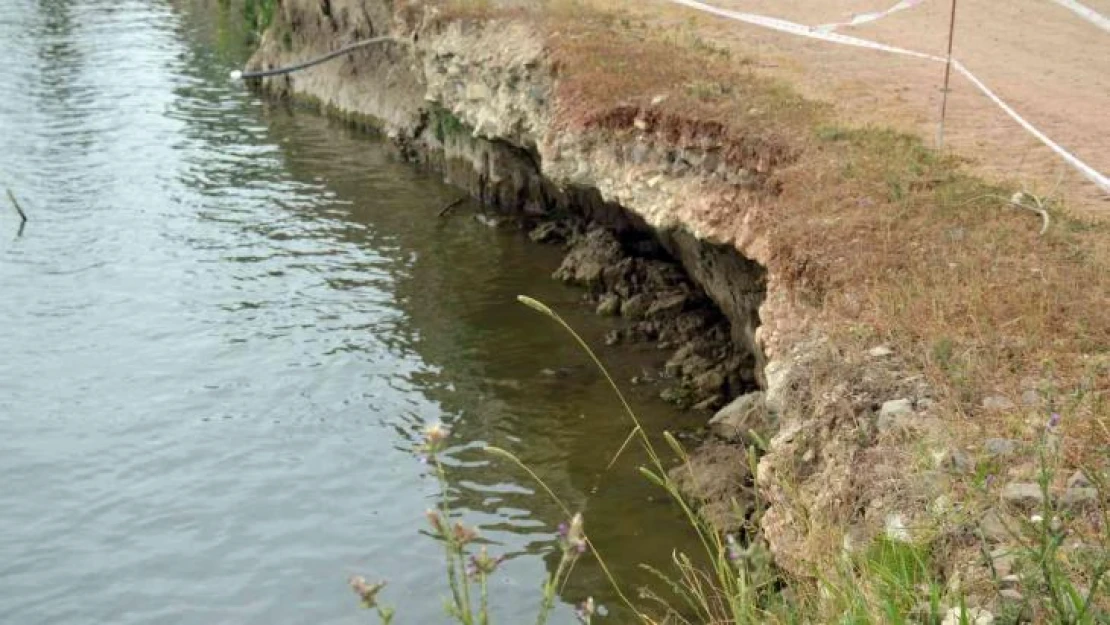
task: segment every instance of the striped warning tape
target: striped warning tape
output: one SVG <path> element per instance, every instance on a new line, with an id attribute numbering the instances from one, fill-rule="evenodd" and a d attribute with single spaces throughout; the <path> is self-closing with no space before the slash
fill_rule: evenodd
<path id="1" fill-rule="evenodd" d="M 875 50 L 942 63 L 947 62 L 947 58 L 832 32 L 824 32 L 816 28 L 777 18 L 729 10 L 703 3 L 698 0 L 670 0 L 670 2 L 722 17 L 794 35 L 845 45 Z M 953 66 L 986 96 L 1027 131 L 1075 168 L 1104 192 L 1110 195 L 1110 178 L 1095 169 L 1055 142 L 1019 114 L 992 91 L 960 62 L 953 58 Z"/>

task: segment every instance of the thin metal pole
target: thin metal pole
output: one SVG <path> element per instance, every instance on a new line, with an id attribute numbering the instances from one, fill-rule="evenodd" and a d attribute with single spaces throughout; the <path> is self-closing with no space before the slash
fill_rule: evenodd
<path id="1" fill-rule="evenodd" d="M 947 53 L 942 96 L 942 104 L 938 134 L 938 148 L 943 147 L 944 139 L 944 126 L 945 122 L 951 69 L 955 19 L 956 15 L 957 0 L 952 0 L 950 16 L 950 23 L 948 35 Z"/>

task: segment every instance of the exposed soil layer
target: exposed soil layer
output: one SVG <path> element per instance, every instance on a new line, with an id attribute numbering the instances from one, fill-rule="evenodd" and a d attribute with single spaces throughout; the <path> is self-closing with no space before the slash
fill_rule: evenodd
<path id="1" fill-rule="evenodd" d="M 824 107 L 765 77 L 756 60 L 708 41 L 699 28 L 659 29 L 659 19 L 626 12 L 522 17 L 466 1 L 286 0 L 251 66 L 271 68 L 304 60 L 364 37 L 391 34 L 396 40 L 295 75 L 263 81 L 266 91 L 316 101 L 335 114 L 366 121 L 393 139 L 405 153 L 496 210 L 517 215 L 535 240 L 568 246 L 558 277 L 584 286 L 598 312 L 629 317 L 615 341 L 656 341 L 671 350 L 667 397 L 685 405 L 720 409 L 714 431 L 738 444 L 757 442 L 765 452 L 754 472 L 738 465 L 738 448 L 706 447 L 698 462 L 720 461 L 719 479 L 688 485 L 712 509 L 754 490 L 763 500 L 760 529 L 778 565 L 801 578 L 839 558 L 842 544 L 860 548 L 892 526 L 937 546 L 936 558 L 957 573 L 971 597 L 991 597 L 990 570 L 977 559 L 981 546 L 952 538 L 975 535 L 981 519 L 1014 514 L 998 501 L 1008 484 L 981 486 L 977 467 L 997 467 L 998 483 L 1032 481 L 1037 471 L 1032 454 L 989 458 L 982 440 L 1001 436 L 1032 440 L 1042 432 L 1046 411 L 1068 395 L 1066 467 L 1105 466 L 1106 354 L 1106 231 L 1053 213 L 1050 232 L 1038 234 L 1039 219 L 1011 204 L 1013 188 L 991 186 L 963 171 L 957 159 L 932 152 L 913 139 L 881 128 L 847 128 Z"/>

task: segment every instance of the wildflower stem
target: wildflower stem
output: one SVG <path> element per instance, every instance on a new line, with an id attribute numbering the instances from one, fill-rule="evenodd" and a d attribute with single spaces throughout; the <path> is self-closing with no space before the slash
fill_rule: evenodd
<path id="1" fill-rule="evenodd" d="M 545 625 L 547 622 L 554 603 L 554 598 L 560 581 L 571 557 L 569 551 L 564 551 L 559 563 L 555 572 L 547 581 L 544 586 L 544 593 L 540 610 L 537 616 L 537 625 Z"/>
<path id="2" fill-rule="evenodd" d="M 479 621 L 480 625 L 489 625 L 489 612 L 488 595 L 487 574 L 484 572 L 479 572 L 480 598 L 480 604 Z"/>
<path id="3" fill-rule="evenodd" d="M 470 608 L 469 591 L 465 568 L 465 559 L 462 549 L 450 527 L 450 510 L 448 498 L 448 484 L 445 472 L 442 465 L 437 456 L 432 457 L 441 491 L 441 497 L 439 505 L 442 519 L 442 537 L 444 544 L 448 568 L 448 579 L 454 604 L 454 611 L 457 619 L 465 625 L 473 625 L 473 615 Z"/>
<path id="4" fill-rule="evenodd" d="M 668 476 L 666 467 L 632 408 L 612 376 L 588 343 L 557 313 L 542 303 L 532 298 L 520 295 L 518 301 L 552 319 L 571 335 L 602 373 L 617 396 L 634 426 L 630 438 L 634 435 L 638 435 L 642 445 L 649 457 L 652 465 L 661 477 L 666 491 L 679 506 L 687 520 L 697 533 L 706 555 L 714 565 L 714 571 L 721 588 L 731 591 L 737 588 L 738 584 L 736 573 L 727 560 L 720 557 L 722 546 L 721 540 L 717 533 L 706 525 L 695 510 L 687 503 L 672 480 Z M 608 572 L 599 554 L 598 561 L 621 597 L 636 613 L 641 614 L 625 597 Z M 531 471 L 524 467 L 546 490 L 550 491 Z M 523 467 L 523 463 L 504 452 L 499 455 L 506 455 Z M 610 467 L 620 455 L 619 450 L 610 463 Z M 622 444 L 621 451 L 626 447 Z"/>
<path id="5" fill-rule="evenodd" d="M 565 504 L 537 474 L 517 457 L 510 452 L 494 446 L 485 446 L 484 451 L 509 460 L 526 472 L 551 498 L 568 517 L 573 515 Z M 609 569 L 604 559 L 598 549 L 587 536 L 586 540 L 595 556 L 607 580 L 625 605 L 639 616 L 641 613 L 624 593 L 620 585 Z"/>

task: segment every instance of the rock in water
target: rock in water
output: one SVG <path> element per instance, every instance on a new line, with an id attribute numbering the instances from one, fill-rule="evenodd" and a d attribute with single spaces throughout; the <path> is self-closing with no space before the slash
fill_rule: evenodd
<path id="1" fill-rule="evenodd" d="M 719 436 L 731 441 L 744 441 L 749 442 L 750 432 L 754 431 L 765 440 L 772 434 L 773 426 L 765 402 L 765 397 L 762 390 L 742 395 L 719 410 L 709 422 L 710 429 Z"/>
<path id="2" fill-rule="evenodd" d="M 599 301 L 596 311 L 597 314 L 604 316 L 614 316 L 620 313 L 621 302 L 619 296 L 610 293 L 602 296 Z"/>
<path id="3" fill-rule="evenodd" d="M 610 232 L 602 228 L 594 228 L 575 244 L 554 274 L 555 278 L 565 282 L 594 288 L 602 286 L 602 277 L 606 267 L 619 263 L 624 256 L 620 244 Z"/>

